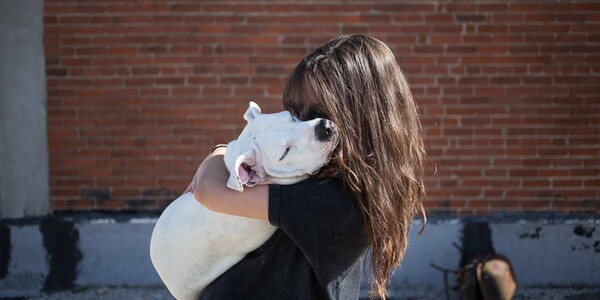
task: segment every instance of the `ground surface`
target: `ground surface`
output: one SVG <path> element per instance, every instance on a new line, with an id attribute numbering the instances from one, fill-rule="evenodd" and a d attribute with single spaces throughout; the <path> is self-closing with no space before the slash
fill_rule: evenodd
<path id="1" fill-rule="evenodd" d="M 59 292 L 48 295 L 42 294 L 32 297 L 12 297 L 4 298 L 0 290 L 0 299 L 5 299 L 56 300 L 98 300 L 103 299 L 116 300 L 145 299 L 150 300 L 157 299 L 173 299 L 166 289 L 157 287 L 153 288 L 136 288 L 114 287 L 91 287 L 89 288 L 79 288 L 66 292 Z M 530 287 L 519 289 L 514 299 L 517 300 L 529 299 L 567 300 L 595 300 L 600 299 L 600 287 Z M 406 290 L 395 292 L 391 299 L 403 300 L 416 299 L 445 299 L 444 291 L 425 290 L 413 289 L 406 289 Z M 452 291 L 449 299 L 457 299 L 456 294 Z"/>

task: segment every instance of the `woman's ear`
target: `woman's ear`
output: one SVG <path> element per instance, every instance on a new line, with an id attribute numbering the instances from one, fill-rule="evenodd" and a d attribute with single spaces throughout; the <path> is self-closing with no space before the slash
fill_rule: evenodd
<path id="1" fill-rule="evenodd" d="M 249 182 L 253 178 L 254 174 L 250 174 L 253 172 L 250 168 L 256 165 L 254 153 L 253 151 L 248 151 L 243 154 L 238 156 L 235 162 L 233 170 L 229 170 L 230 172 L 230 176 L 227 183 L 227 186 L 232 189 L 242 192 L 243 190 L 243 185 Z"/>
<path id="2" fill-rule="evenodd" d="M 255 102 L 251 101 L 250 103 L 249 101 L 249 106 L 243 117 L 245 120 L 249 122 L 253 120 L 259 115 L 261 114 L 261 110 L 260 108 Z"/>

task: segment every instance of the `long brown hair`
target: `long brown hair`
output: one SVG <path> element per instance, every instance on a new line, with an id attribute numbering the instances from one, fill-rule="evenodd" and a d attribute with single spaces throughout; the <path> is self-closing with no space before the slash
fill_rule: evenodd
<path id="1" fill-rule="evenodd" d="M 348 35 L 335 38 L 317 49 L 301 61 L 292 72 L 284 90 L 283 106 L 301 119 L 325 117 L 337 124 L 340 136 L 339 145 L 326 172 L 331 176 L 339 176 L 352 191 L 362 212 L 370 245 L 373 280 L 371 295 L 385 299 L 387 285 L 394 270 L 403 259 L 407 246 L 409 229 L 415 215 L 421 212 L 425 218 L 422 202 L 424 196 L 423 173 L 423 162 L 425 153 L 417 106 L 413 99 L 408 83 L 391 50 L 381 41 L 365 35 Z"/>

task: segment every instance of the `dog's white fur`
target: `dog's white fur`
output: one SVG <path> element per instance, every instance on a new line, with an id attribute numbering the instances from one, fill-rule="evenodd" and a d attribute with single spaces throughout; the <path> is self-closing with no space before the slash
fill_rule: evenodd
<path id="1" fill-rule="evenodd" d="M 196 201 L 192 193 L 186 193 L 171 203 L 164 211 L 155 225 L 150 244 L 150 253 L 152 262 L 160 277 L 172 294 L 179 300 L 196 299 L 206 286 L 249 253 L 264 243 L 277 229 L 265 221 L 217 213 L 209 210 Z M 260 108 L 252 101 L 244 116 L 248 123 L 238 138 L 229 143 L 224 159 L 226 165 L 231 175 L 227 184 L 232 189 L 243 191 L 243 185 L 251 186 L 266 183 L 289 184 L 306 179 L 309 175 L 318 171 L 327 161 L 331 152 L 338 142 L 336 133 L 329 139 L 321 141 L 316 137 L 315 128 L 322 119 L 301 122 L 290 113 L 286 111 L 274 114 L 261 114 Z"/>

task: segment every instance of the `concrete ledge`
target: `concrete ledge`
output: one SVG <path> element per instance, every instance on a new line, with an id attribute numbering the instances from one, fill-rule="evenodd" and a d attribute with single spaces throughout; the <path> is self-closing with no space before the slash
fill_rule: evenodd
<path id="1" fill-rule="evenodd" d="M 34 296 L 43 291 L 53 291 L 68 290 L 78 286 L 127 286 L 152 287 L 163 286 L 150 261 L 148 247 L 152 230 L 157 219 L 155 216 L 108 216 L 89 217 L 56 217 L 47 219 L 3 221 L 0 233 L 0 242 L 11 247 L 4 247 L 0 256 L 0 297 Z M 416 235 L 420 225 L 417 220 L 411 232 L 411 240 L 406 257 L 402 265 L 394 274 L 390 288 L 392 292 L 410 289 L 443 291 L 443 274 L 429 266 L 431 263 L 450 268 L 459 268 L 461 254 L 454 244 L 460 245 L 464 237 L 464 226 L 476 222 L 489 228 L 494 249 L 510 258 L 514 266 L 519 287 L 536 286 L 600 286 L 600 218 L 584 218 L 586 219 L 520 220 L 487 223 L 482 220 L 439 219 L 430 221 L 422 235 Z M 363 291 L 368 291 L 368 283 L 363 281 Z M 456 281 L 450 276 L 449 285 L 454 285 Z"/>
<path id="2" fill-rule="evenodd" d="M 506 223 L 501 222 L 483 223 L 489 225 L 493 247 L 496 252 L 507 256 L 511 261 L 515 269 L 518 284 L 522 286 L 545 286 L 600 285 L 600 219 L 565 219 L 561 220 L 522 220 Z M 440 220 L 429 224 L 422 235 L 418 236 L 416 232 L 419 226 L 414 226 L 411 235 L 411 241 L 403 264 L 393 277 L 392 286 L 399 289 L 406 285 L 416 285 L 424 287 L 439 288 L 443 285 L 443 274 L 431 268 L 430 263 L 450 268 L 458 268 L 462 254 L 453 244 L 460 245 L 463 237 L 464 220 Z"/>

